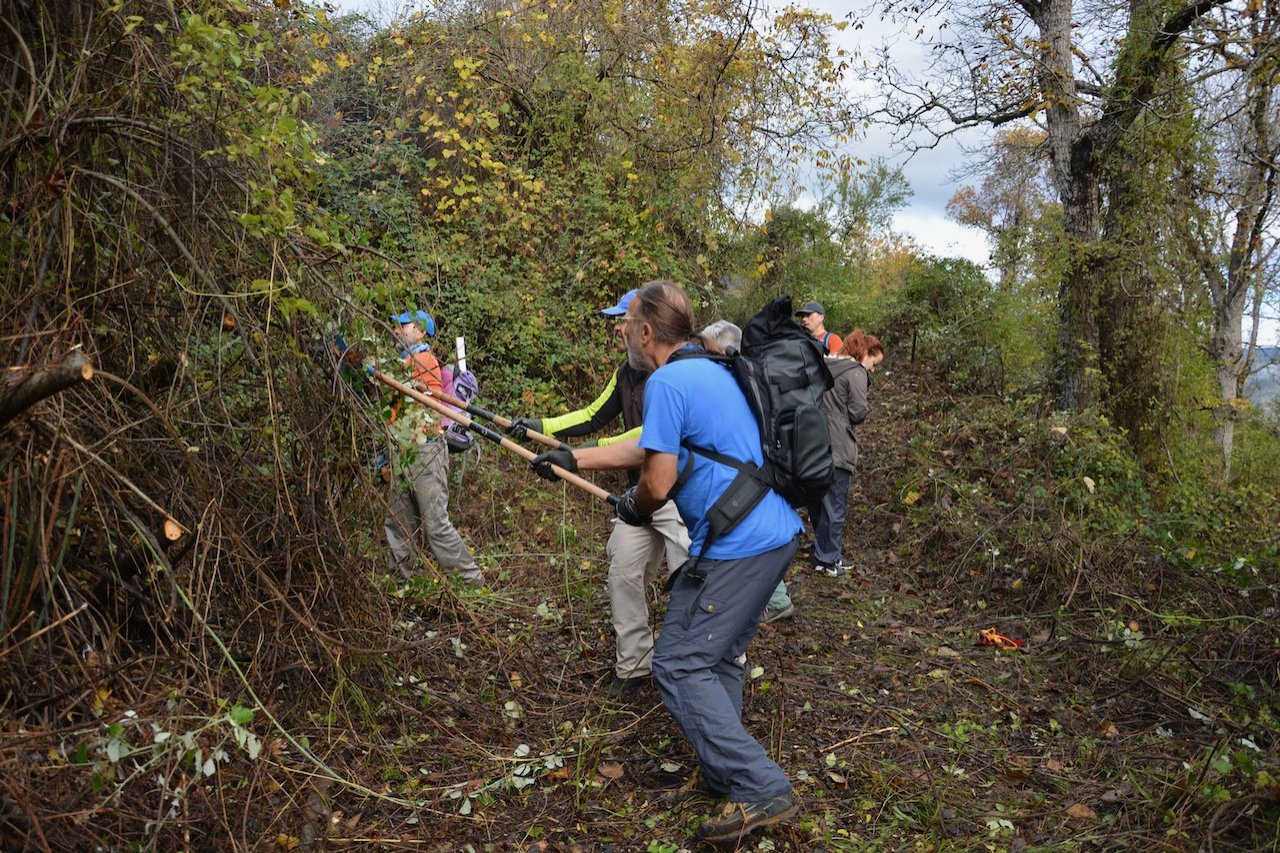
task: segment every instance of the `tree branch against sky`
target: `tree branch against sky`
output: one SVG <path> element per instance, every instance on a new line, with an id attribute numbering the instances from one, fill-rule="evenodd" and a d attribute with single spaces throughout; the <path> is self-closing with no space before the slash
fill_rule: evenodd
<path id="1" fill-rule="evenodd" d="M 881 98 L 873 110 L 887 123 L 938 138 L 970 126 L 1000 127 L 1018 121 L 1035 122 L 1046 134 L 1054 183 L 1063 207 L 1065 229 L 1074 251 L 1059 288 L 1059 356 L 1055 372 L 1060 404 L 1073 410 L 1094 401 L 1102 391 L 1091 377 L 1107 338 L 1101 335 L 1097 312 L 1106 292 L 1107 248 L 1102 244 L 1105 161 L 1139 119 L 1164 120 L 1152 108 L 1185 82 L 1175 71 L 1195 45 L 1188 33 L 1197 30 L 1208 11 L 1229 5 L 1221 0 L 1206 0 L 1173 7 L 1153 2 L 1133 2 L 1126 7 L 1103 3 L 1074 3 L 1069 0 L 903 4 L 889 2 L 874 10 L 931 49 L 931 59 L 923 74 L 907 73 L 897 66 L 889 49 L 880 51 L 869 75 Z"/>
<path id="2" fill-rule="evenodd" d="M 1245 408 L 1245 385 L 1258 360 L 1259 322 L 1266 299 L 1278 286 L 1268 262 L 1280 244 L 1275 195 L 1280 164 L 1280 101 L 1276 89 L 1277 29 L 1280 23 L 1274 7 L 1263 7 L 1239 19 L 1220 13 L 1211 20 L 1200 42 L 1206 48 L 1195 92 L 1209 155 L 1185 166 L 1198 201 L 1202 215 L 1185 223 L 1187 250 L 1198 266 L 1212 307 L 1212 325 L 1206 350 L 1214 361 L 1220 400 L 1215 409 L 1215 438 L 1223 455 L 1224 472 L 1230 473 L 1235 425 Z M 1244 320 L 1252 307 L 1246 336 Z"/>

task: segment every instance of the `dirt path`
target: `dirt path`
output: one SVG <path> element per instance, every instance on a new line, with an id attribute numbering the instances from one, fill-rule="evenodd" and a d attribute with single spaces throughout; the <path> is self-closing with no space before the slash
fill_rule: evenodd
<path id="1" fill-rule="evenodd" d="M 798 615 L 764 627 L 749 653 L 751 671 L 744 711 L 748 726 L 792 775 L 801 815 L 756 837 L 748 850 L 960 850 L 1209 849 L 1262 849 L 1255 821 L 1202 801 L 1184 766 L 1226 739 L 1162 694 L 1150 656 L 1116 654 L 1104 643 L 1067 631 L 1053 616 L 1007 612 L 968 593 L 986 586 L 942 568 L 912 565 L 905 554 L 901 508 L 904 455 L 918 418 L 945 405 L 935 388 L 893 364 L 874 380 L 871 417 L 859 433 L 863 459 L 851 496 L 845 556 L 857 569 L 842 579 L 825 578 L 798 561 L 789 580 Z M 603 697 L 613 653 L 602 576 L 604 514 L 569 493 L 557 509 L 541 494 L 521 516 L 490 506 L 474 507 L 467 534 L 475 541 L 491 534 L 511 552 L 491 558 L 504 574 L 493 597 L 475 601 L 470 618 L 435 606 L 413 605 L 410 635 L 437 638 L 422 650 L 420 675 L 401 677 L 402 703 L 379 714 L 384 732 L 399 734 L 391 767 L 370 755 L 357 771 L 381 780 L 389 793 L 423 798 L 427 806 L 409 819 L 402 809 L 374 807 L 363 821 L 412 849 L 475 850 L 675 851 L 687 848 L 689 831 L 715 803 L 697 785 L 696 760 L 650 686 L 614 703 Z M 978 643 L 984 627 L 1029 640 L 1025 649 L 1009 652 Z M 523 476 L 507 463 L 507 478 Z"/>

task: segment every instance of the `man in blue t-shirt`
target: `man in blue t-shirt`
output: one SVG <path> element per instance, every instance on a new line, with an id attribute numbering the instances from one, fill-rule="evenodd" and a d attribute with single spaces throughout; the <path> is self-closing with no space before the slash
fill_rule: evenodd
<path id="1" fill-rule="evenodd" d="M 707 544 L 707 512 L 736 476 L 736 470 L 687 450 L 688 443 L 745 461 L 763 463 L 757 423 L 735 379 L 722 365 L 707 359 L 681 357 L 696 352 L 691 302 L 681 289 L 670 281 L 654 281 L 640 287 L 627 309 L 622 332 L 632 367 L 654 370 L 646 385 L 643 428 L 639 442 L 542 454 L 532 464 L 592 470 L 641 466 L 641 477 L 616 506 L 620 521 L 644 525 L 665 502 L 683 473 L 683 482 L 673 499 L 691 535 L 690 558 L 672 578 L 670 601 L 651 664 L 664 702 L 699 756 L 703 780 L 711 791 L 729 800 L 695 831 L 698 841 L 731 841 L 792 815 L 796 810 L 788 776 L 741 724 L 745 652 L 758 628 L 764 606 L 795 555 L 802 520 L 783 498 L 770 491 L 736 527 Z"/>

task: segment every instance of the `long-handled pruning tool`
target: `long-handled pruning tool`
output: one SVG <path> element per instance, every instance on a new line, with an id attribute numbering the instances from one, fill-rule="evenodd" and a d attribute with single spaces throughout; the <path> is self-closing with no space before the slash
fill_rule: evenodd
<path id="1" fill-rule="evenodd" d="M 538 454 L 508 439 L 500 433 L 478 422 L 462 412 L 467 412 L 489 421 L 502 429 L 511 424 L 510 420 L 495 415 L 479 407 L 440 392 L 424 393 L 388 376 L 377 368 L 370 365 L 366 368 L 371 376 L 382 383 L 444 416 L 454 420 L 482 437 L 503 447 L 530 461 Z M 550 469 L 561 479 L 613 505 L 617 504 L 620 499 L 606 490 L 567 470 L 552 464 Z M 569 446 L 551 437 L 529 430 L 527 434 L 530 438 L 557 449 L 563 449 Z"/>

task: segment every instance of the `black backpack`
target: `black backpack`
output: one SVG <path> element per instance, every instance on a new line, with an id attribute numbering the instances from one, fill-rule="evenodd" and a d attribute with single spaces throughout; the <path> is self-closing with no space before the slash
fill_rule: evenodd
<path id="1" fill-rule="evenodd" d="M 739 474 L 708 512 L 713 537 L 727 533 L 751 511 L 771 488 L 799 508 L 821 499 L 834 481 L 834 465 L 825 417 L 820 404 L 821 396 L 834 382 L 822 356 L 821 344 L 792 319 L 792 298 L 782 295 L 763 308 L 748 323 L 743 332 L 741 351 L 721 356 L 698 354 L 726 365 L 734 376 L 758 422 L 764 463 L 762 467 L 687 443 L 690 451 L 737 469 Z M 677 490 L 692 469 L 688 464 L 677 485 Z"/>

